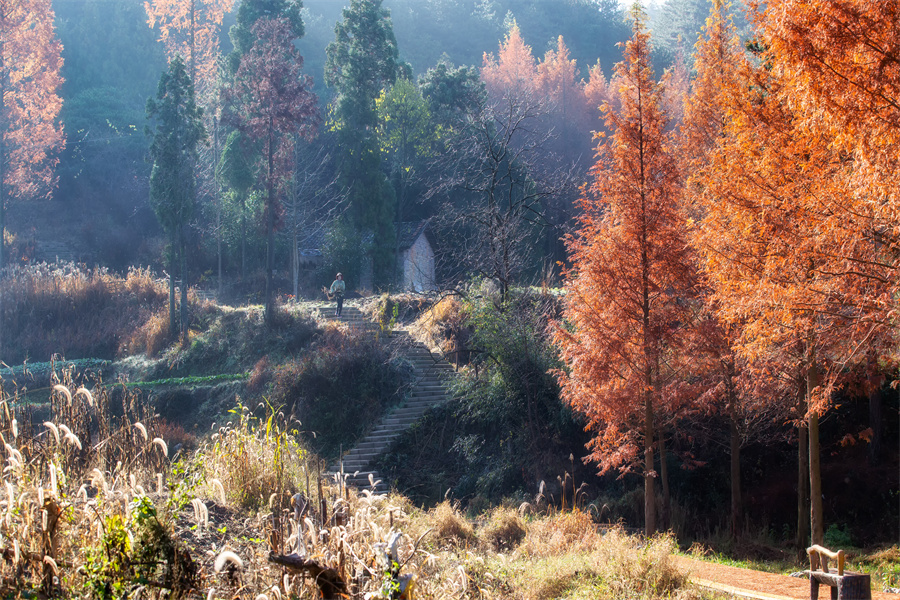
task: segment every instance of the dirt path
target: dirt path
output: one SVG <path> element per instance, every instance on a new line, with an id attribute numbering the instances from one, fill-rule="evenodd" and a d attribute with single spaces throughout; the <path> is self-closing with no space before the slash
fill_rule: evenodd
<path id="1" fill-rule="evenodd" d="M 701 586 L 721 591 L 735 596 L 757 600 L 808 600 L 810 596 L 809 579 L 774 574 L 729 566 L 677 556 L 676 560 L 679 567 L 690 574 L 691 581 Z M 872 590 L 872 600 L 900 600 L 900 595 L 885 593 Z M 830 589 L 823 585 L 819 591 L 819 598 L 824 599 L 830 598 Z"/>

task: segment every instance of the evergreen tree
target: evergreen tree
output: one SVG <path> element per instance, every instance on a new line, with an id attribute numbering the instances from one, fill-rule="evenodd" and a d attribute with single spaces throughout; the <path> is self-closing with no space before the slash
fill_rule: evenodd
<path id="1" fill-rule="evenodd" d="M 373 261 L 376 281 L 385 281 L 393 272 L 394 233 L 392 224 L 394 195 L 381 169 L 381 162 L 376 101 L 383 89 L 393 84 L 400 69 L 397 48 L 389 12 L 381 7 L 381 0 L 352 0 L 350 7 L 343 9 L 343 20 L 335 25 L 335 40 L 327 47 L 326 83 L 337 92 L 334 108 L 334 117 L 341 149 L 340 172 L 342 184 L 349 192 L 353 222 L 358 229 L 371 231 L 374 235 Z"/>
<path id="2" fill-rule="evenodd" d="M 416 176 L 420 160 L 427 156 L 433 147 L 435 139 L 435 129 L 427 103 L 416 84 L 405 78 L 400 78 L 390 88 L 386 88 L 376 101 L 379 118 L 379 130 L 382 151 L 389 160 L 392 174 L 397 183 L 395 256 L 399 257 L 400 230 L 402 222 L 407 216 L 406 211 L 409 200 L 408 193 L 411 180 Z M 399 259 L 397 265 L 398 282 L 401 271 Z"/>
<path id="3" fill-rule="evenodd" d="M 185 228 L 193 213 L 196 191 L 194 180 L 194 172 L 199 144 L 207 138 L 202 122 L 202 110 L 196 104 L 193 87 L 181 56 L 176 56 L 161 77 L 156 97 L 148 101 L 147 110 L 148 118 L 156 120 L 150 152 L 153 163 L 150 180 L 150 202 L 162 226 L 170 237 L 170 332 L 175 332 L 174 291 L 173 275 L 176 271 L 176 256 L 181 255 L 182 300 L 181 331 L 186 334 L 185 312 L 186 284 Z"/>

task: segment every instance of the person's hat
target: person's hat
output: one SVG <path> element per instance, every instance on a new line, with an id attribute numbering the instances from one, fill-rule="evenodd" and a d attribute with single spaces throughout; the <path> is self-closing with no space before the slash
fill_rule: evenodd
<path id="1" fill-rule="evenodd" d="M 339 273 L 337 273 L 336 277 L 342 277 L 342 275 L 339 271 Z"/>

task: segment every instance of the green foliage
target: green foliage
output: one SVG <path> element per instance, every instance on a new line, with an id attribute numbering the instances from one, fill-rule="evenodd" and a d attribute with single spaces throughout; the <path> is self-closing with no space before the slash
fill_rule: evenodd
<path id="1" fill-rule="evenodd" d="M 843 528 L 836 523 L 832 523 L 825 532 L 824 537 L 824 543 L 826 547 L 837 550 L 853 546 L 849 528 L 845 526 Z"/>
<path id="2" fill-rule="evenodd" d="M 364 260 L 370 249 L 356 229 L 346 219 L 339 219 L 331 224 L 326 234 L 322 251 L 324 260 L 317 270 L 316 277 L 323 286 L 329 287 L 334 278 L 336 273 L 341 272 L 348 290 L 354 289 L 359 286 Z"/>
<path id="3" fill-rule="evenodd" d="M 376 100 L 376 108 L 380 121 L 379 134 L 383 152 L 394 161 L 395 168 L 405 171 L 411 170 L 417 158 L 426 156 L 431 149 L 434 134 L 430 110 L 419 89 L 412 81 L 400 78 L 391 86 L 383 90 Z"/>
<path id="4" fill-rule="evenodd" d="M 261 357 L 267 355 L 276 363 L 300 353 L 312 342 L 318 331 L 315 321 L 307 314 L 301 311 L 289 312 L 285 307 L 279 307 L 270 328 L 265 326 L 263 312 L 257 308 L 243 309 L 219 309 L 211 320 L 207 329 L 194 337 L 190 347 L 170 352 L 164 374 L 175 380 L 183 377 L 198 378 L 184 380 L 200 382 L 229 379 L 243 379 Z"/>
<path id="5" fill-rule="evenodd" d="M 153 163 L 150 182 L 150 194 L 151 204 L 165 230 L 174 237 L 190 218 L 193 212 L 195 191 L 194 168 L 197 162 L 198 145 L 206 141 L 206 132 L 202 122 L 202 109 L 196 104 L 193 85 L 187 73 L 183 59 L 177 55 L 170 63 L 167 71 L 161 76 L 155 100 L 151 98 L 147 105 L 148 119 L 156 120 L 150 152 Z"/>
<path id="6" fill-rule="evenodd" d="M 246 380 L 249 376 L 248 373 L 238 373 L 228 374 L 224 374 L 201 376 L 176 377 L 139 382 L 128 382 L 124 384 L 127 387 L 147 387 L 169 385 L 189 385 L 204 384 L 228 381 Z"/>
<path id="7" fill-rule="evenodd" d="M 381 0 L 352 0 L 350 6 L 343 10 L 343 19 L 335 25 L 335 40 L 328 45 L 325 78 L 327 84 L 338 92 L 334 105 L 334 126 L 337 130 L 341 152 L 339 169 L 341 182 L 348 189 L 353 225 L 360 231 L 370 230 L 374 237 L 373 267 L 377 283 L 387 281 L 393 276 L 394 221 L 394 195 L 381 169 L 380 144 L 377 136 L 378 118 L 374 102 L 382 90 L 396 80 L 399 68 L 398 51 L 388 10 L 381 8 Z"/>
<path id="8" fill-rule="evenodd" d="M 206 480 L 218 479 L 227 491 L 229 501 L 237 503 L 241 508 L 255 511 L 268 506 L 278 515 L 286 506 L 285 496 L 289 497 L 294 494 L 309 475 L 310 469 L 306 462 L 310 457 L 300 442 L 300 434 L 293 419 L 286 419 L 280 407 L 267 401 L 259 404 L 255 412 L 240 404 L 229 412 L 233 420 L 221 428 L 213 437 L 212 447 L 204 450 L 203 466 Z M 277 505 L 271 506 L 271 498 L 276 498 Z"/>
<path id="9" fill-rule="evenodd" d="M 437 122 L 444 128 L 450 130 L 463 127 L 467 117 L 478 114 L 486 102 L 487 94 L 477 68 L 463 66 L 454 68 L 447 59 L 443 59 L 434 67 L 430 68 L 420 80 L 422 96 L 427 100 L 432 114 Z"/>
<path id="10" fill-rule="evenodd" d="M 85 553 L 86 558 L 82 573 L 84 579 L 83 590 L 86 597 L 102 600 L 117 600 L 131 597 L 138 586 L 151 582 L 162 585 L 171 590 L 169 598 L 180 598 L 197 585 L 197 568 L 167 527 L 158 519 L 156 507 L 147 496 L 139 496 L 132 502 L 130 521 L 117 513 L 107 516 L 103 524 L 103 534 L 98 545 L 86 548 Z"/>
<path id="11" fill-rule="evenodd" d="M 299 38 L 303 37 L 305 30 L 301 11 L 303 3 L 299 0 L 245 0 L 240 3 L 237 11 L 236 22 L 229 31 L 229 36 L 235 49 L 228 58 L 228 65 L 232 74 L 237 71 L 241 57 L 248 52 L 255 42 L 255 37 L 253 33 L 253 27 L 261 18 L 282 18 L 287 20 L 295 37 Z"/>
<path id="12" fill-rule="evenodd" d="M 125 598 L 130 590 L 128 584 L 134 578 L 129 559 L 131 547 L 124 519 L 119 515 L 110 515 L 105 521 L 100 546 L 86 549 L 86 559 L 84 567 L 85 591 L 88 597 L 106 600 Z"/>
<path id="13" fill-rule="evenodd" d="M 519 491 L 534 492 L 541 480 L 555 480 L 556 476 L 572 469 L 567 456 L 583 452 L 584 436 L 582 426 L 560 400 L 556 382 L 548 372 L 559 365 L 557 356 L 547 334 L 546 324 L 558 312 L 557 302 L 553 297 L 516 289 L 505 303 L 483 290 L 463 303 L 464 328 L 472 331 L 467 350 L 472 350 L 472 362 L 451 381 L 451 392 L 456 400 L 434 411 L 423 421 L 409 430 L 383 461 L 384 469 L 399 480 L 399 487 L 421 490 L 426 499 L 434 500 L 449 488 L 457 499 L 481 496 L 495 500 Z"/>

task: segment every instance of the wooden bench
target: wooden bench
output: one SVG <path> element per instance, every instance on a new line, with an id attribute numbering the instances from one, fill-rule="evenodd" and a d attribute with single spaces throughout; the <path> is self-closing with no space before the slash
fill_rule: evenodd
<path id="1" fill-rule="evenodd" d="M 870 575 L 862 573 L 844 571 L 845 557 L 843 550 L 840 550 L 836 553 L 817 545 L 813 545 L 806 550 L 810 560 L 810 569 L 806 572 L 810 579 L 810 600 L 818 600 L 819 584 L 829 585 L 831 589 L 831 600 L 871 600 L 871 590 Z M 829 568 L 828 560 L 836 560 L 837 568 Z"/>

